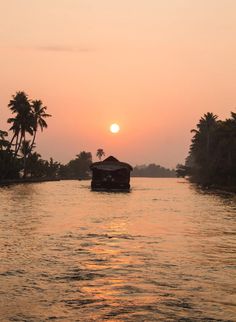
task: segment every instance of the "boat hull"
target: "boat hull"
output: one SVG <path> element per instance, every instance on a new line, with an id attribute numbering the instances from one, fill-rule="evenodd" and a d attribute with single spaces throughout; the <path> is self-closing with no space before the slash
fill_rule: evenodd
<path id="1" fill-rule="evenodd" d="M 131 189 L 116 189 L 112 188 L 114 189 L 100 188 L 91 188 L 91 191 L 100 192 L 115 192 L 113 193 L 118 192 L 122 192 L 127 193 L 131 191 Z"/>
<path id="2" fill-rule="evenodd" d="M 92 180 L 91 186 L 91 190 L 94 191 L 98 191 L 115 192 L 129 192 L 130 190 L 130 184 L 128 183 L 113 183 L 115 182 L 110 183 L 106 182 L 107 183 L 93 182 Z"/>

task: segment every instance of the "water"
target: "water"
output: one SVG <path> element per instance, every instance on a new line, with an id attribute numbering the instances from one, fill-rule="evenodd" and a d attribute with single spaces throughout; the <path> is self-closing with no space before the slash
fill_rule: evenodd
<path id="1" fill-rule="evenodd" d="M 199 191 L 184 180 L 174 179 L 132 179 L 132 193 L 108 193 L 90 192 L 89 181 L 67 181 L 17 185 L 0 189 L 0 321 L 9 321 L 134 321 L 236 321 L 235 276 L 236 267 L 235 252 L 235 229 L 236 199 L 232 196 L 225 197 Z"/>

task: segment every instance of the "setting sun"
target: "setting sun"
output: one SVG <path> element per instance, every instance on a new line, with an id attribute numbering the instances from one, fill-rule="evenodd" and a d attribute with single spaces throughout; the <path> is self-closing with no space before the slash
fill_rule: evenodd
<path id="1" fill-rule="evenodd" d="M 110 131 L 113 133 L 118 133 L 120 130 L 120 126 L 117 124 L 115 123 L 110 126 Z"/>
<path id="2" fill-rule="evenodd" d="M 236 0 L 112 0 L 34 0 L 0 0 L 0 228 L 0 321 L 48 321 L 53 319 L 62 321 L 186 321 L 236 321 L 236 300 L 233 296 L 232 278 L 235 271 L 235 235 L 234 231 L 236 208 L 236 65 Z"/>

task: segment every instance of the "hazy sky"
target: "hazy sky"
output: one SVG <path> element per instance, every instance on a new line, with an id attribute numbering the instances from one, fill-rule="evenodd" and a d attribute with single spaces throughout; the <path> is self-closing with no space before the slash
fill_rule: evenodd
<path id="1" fill-rule="evenodd" d="M 49 128 L 37 138 L 37 149 L 45 159 L 51 157 L 66 163 L 82 150 L 90 151 L 95 155 L 97 148 L 103 148 L 107 155 L 111 154 L 134 165 L 153 162 L 166 166 L 173 167 L 179 162 L 183 162 L 187 154 L 191 138 L 190 129 L 194 128 L 201 116 L 208 111 L 213 112 L 223 119 L 230 116 L 230 111 L 235 111 L 236 99 L 236 0 L 0 0 L 0 128 L 8 129 L 5 120 L 10 116 L 7 106 L 12 94 L 22 89 L 33 99 L 41 99 L 53 116 L 48 122 Z M 114 135 L 109 132 L 109 126 L 113 121 L 121 125 L 121 133 Z"/>

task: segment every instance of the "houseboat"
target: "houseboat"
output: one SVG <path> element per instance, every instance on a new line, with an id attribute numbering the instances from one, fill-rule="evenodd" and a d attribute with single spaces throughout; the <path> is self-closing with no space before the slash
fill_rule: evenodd
<path id="1" fill-rule="evenodd" d="M 93 163 L 90 167 L 92 174 L 91 189 L 94 191 L 130 191 L 130 173 L 133 169 L 132 166 L 125 162 L 121 162 L 114 157 L 110 156 L 102 161 Z"/>

